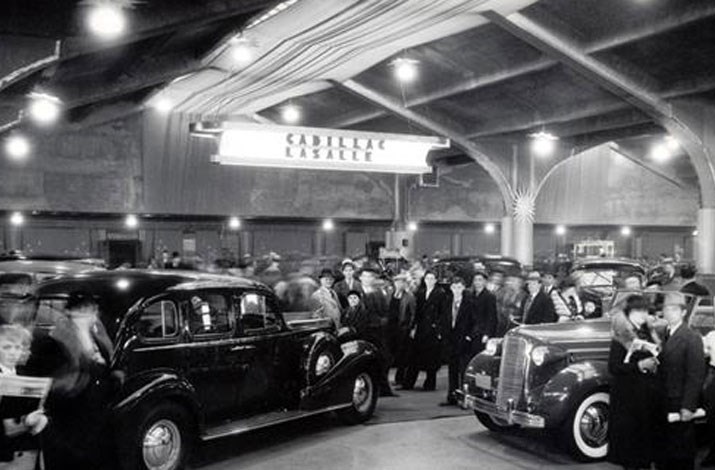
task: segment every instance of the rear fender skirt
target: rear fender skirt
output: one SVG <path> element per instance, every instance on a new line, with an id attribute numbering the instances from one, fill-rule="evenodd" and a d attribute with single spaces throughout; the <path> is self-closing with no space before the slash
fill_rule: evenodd
<path id="1" fill-rule="evenodd" d="M 558 427 L 586 396 L 598 390 L 607 390 L 610 378 L 607 363 L 603 361 L 587 361 L 570 365 L 552 377 L 543 387 L 539 395 L 538 389 L 533 391 L 535 408 L 534 413 L 546 417 L 546 427 Z"/>

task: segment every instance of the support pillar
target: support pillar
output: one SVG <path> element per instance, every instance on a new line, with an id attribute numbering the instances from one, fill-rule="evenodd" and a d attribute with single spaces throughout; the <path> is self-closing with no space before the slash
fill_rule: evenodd
<path id="1" fill-rule="evenodd" d="M 501 226 L 500 230 L 501 240 L 501 247 L 500 251 L 503 256 L 514 256 L 514 248 L 513 237 L 514 233 L 513 222 L 513 218 L 510 216 L 504 216 L 501 220 Z"/>
<path id="2" fill-rule="evenodd" d="M 242 257 L 246 255 L 253 255 L 253 235 L 251 231 L 241 230 L 239 237 L 239 257 Z"/>
<path id="3" fill-rule="evenodd" d="M 514 249 L 513 256 L 525 266 L 533 266 L 533 221 L 527 218 L 516 218 L 513 223 L 513 237 Z"/>
<path id="4" fill-rule="evenodd" d="M 462 233 L 453 233 L 451 236 L 451 256 L 458 256 L 462 255 Z"/>
<path id="5" fill-rule="evenodd" d="M 695 250 L 698 270 L 700 274 L 715 274 L 715 208 L 700 208 L 698 212 L 697 228 L 698 232 L 695 242 Z"/>

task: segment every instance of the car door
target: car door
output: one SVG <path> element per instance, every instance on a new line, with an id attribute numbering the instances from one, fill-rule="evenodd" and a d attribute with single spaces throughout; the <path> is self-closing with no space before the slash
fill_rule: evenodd
<path id="1" fill-rule="evenodd" d="M 246 377 L 244 381 L 240 383 L 237 392 L 237 400 L 243 414 L 250 415 L 275 409 L 281 407 L 281 402 L 277 389 L 276 364 L 275 347 L 277 338 L 283 334 L 281 324 L 277 318 L 274 302 L 266 293 L 257 291 L 243 291 L 234 295 L 234 300 L 238 314 L 238 342 L 235 347 L 236 359 L 244 365 Z"/>
<path id="2" fill-rule="evenodd" d="M 243 350 L 235 341 L 235 312 L 230 291 L 223 289 L 206 289 L 187 292 L 184 304 L 188 333 L 190 340 L 185 351 L 186 375 L 195 389 L 209 425 L 231 419 L 237 416 L 239 411 L 236 396 L 246 378 L 247 367 L 242 360 Z"/>

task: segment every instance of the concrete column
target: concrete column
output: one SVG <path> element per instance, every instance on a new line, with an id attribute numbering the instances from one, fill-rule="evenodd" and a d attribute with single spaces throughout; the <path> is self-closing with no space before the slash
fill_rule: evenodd
<path id="1" fill-rule="evenodd" d="M 500 230 L 501 238 L 501 254 L 505 256 L 514 256 L 514 245 L 513 241 L 514 233 L 514 229 L 513 218 L 510 216 L 504 216 L 501 220 L 501 226 Z"/>
<path id="2" fill-rule="evenodd" d="M 451 237 L 451 252 L 452 256 L 460 256 L 462 253 L 462 233 L 453 233 Z"/>
<path id="3" fill-rule="evenodd" d="M 315 232 L 313 245 L 314 251 L 314 256 L 321 256 L 325 254 L 326 242 L 326 233 L 322 231 Z"/>
<path id="4" fill-rule="evenodd" d="M 254 255 L 253 250 L 253 236 L 252 232 L 242 230 L 240 233 L 239 247 L 240 249 L 239 256 L 241 257 L 244 255 Z"/>
<path id="5" fill-rule="evenodd" d="M 514 247 L 513 256 L 524 265 L 533 266 L 533 246 L 534 242 L 533 231 L 533 221 L 527 218 L 516 218 L 513 223 L 513 239 Z"/>
<path id="6" fill-rule="evenodd" d="M 698 232 L 695 242 L 695 251 L 697 254 L 696 258 L 698 265 L 698 270 L 700 274 L 715 274 L 715 208 L 701 208 L 698 212 L 697 228 Z"/>

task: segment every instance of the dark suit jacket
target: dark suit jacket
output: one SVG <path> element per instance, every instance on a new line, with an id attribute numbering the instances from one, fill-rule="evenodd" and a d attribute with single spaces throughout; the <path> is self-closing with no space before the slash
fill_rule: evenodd
<path id="1" fill-rule="evenodd" d="M 418 370 L 435 370 L 440 367 L 445 344 L 450 328 L 450 317 L 451 313 L 449 299 L 444 290 L 436 286 L 427 298 L 425 289 L 421 288 L 416 295 L 417 304 L 415 320 L 416 332 L 414 340 L 414 348 L 412 358 L 413 363 Z"/>
<path id="2" fill-rule="evenodd" d="M 684 409 L 694 411 L 698 408 L 706 370 L 706 364 L 703 347 L 702 339 L 699 334 L 690 329 L 686 324 L 682 324 L 670 338 L 665 341 L 660 357 L 662 375 L 667 402 L 668 410 L 675 412 Z"/>
<path id="3" fill-rule="evenodd" d="M 450 355 L 465 355 L 471 353 L 472 347 L 472 343 L 476 340 L 477 330 L 476 332 L 477 315 L 474 298 L 465 292 L 462 298 L 457 314 L 455 324 L 450 329 L 448 346 Z M 452 301 L 449 302 L 450 318 L 450 326 L 452 321 Z"/>
<path id="4" fill-rule="evenodd" d="M 556 322 L 558 318 L 552 301 L 542 290 L 535 296 L 527 312 L 525 309 L 529 302 L 529 296 L 525 297 L 522 303 L 522 321 L 526 324 L 536 324 Z"/>
<path id="5" fill-rule="evenodd" d="M 397 325 L 400 330 L 410 330 L 414 325 L 415 320 L 416 302 L 415 296 L 410 291 L 405 291 L 400 299 L 398 316 L 397 321 Z"/>
<path id="6" fill-rule="evenodd" d="M 475 329 L 476 339 L 481 345 L 481 340 L 484 335 L 491 337 L 495 336 L 497 325 L 497 311 L 496 296 L 491 292 L 484 288 L 479 294 L 474 296 L 475 309 L 476 313 Z"/>

